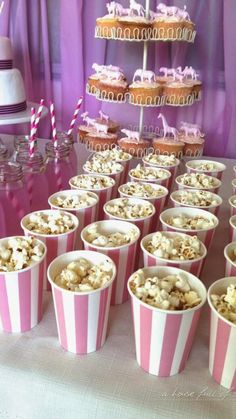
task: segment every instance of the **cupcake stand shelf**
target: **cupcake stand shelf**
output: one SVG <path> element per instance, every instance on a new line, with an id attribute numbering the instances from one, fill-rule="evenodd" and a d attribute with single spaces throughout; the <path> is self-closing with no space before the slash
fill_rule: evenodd
<path id="1" fill-rule="evenodd" d="M 129 28 L 128 27 L 126 33 L 124 29 L 121 33 L 120 28 L 96 27 L 95 30 L 95 38 L 138 42 L 144 42 L 143 55 L 143 64 L 142 69 L 144 72 L 147 68 L 148 46 L 148 41 L 184 41 L 193 43 L 196 35 L 196 30 L 185 28 L 179 28 L 175 32 L 170 28 L 164 38 L 164 31 L 149 28 L 147 29 L 143 29 L 140 37 L 140 33 L 135 36 L 134 32 L 131 40 Z M 190 106 L 195 102 L 201 100 L 201 92 L 191 94 L 186 97 L 179 96 L 177 101 L 175 95 L 169 96 L 167 101 L 167 96 L 157 96 L 154 101 L 153 98 L 147 98 L 145 105 L 139 99 L 136 95 L 135 101 L 133 95 L 134 94 L 128 92 L 119 96 L 119 94 L 114 97 L 114 93 L 100 90 L 94 86 L 92 88 L 87 83 L 86 88 L 86 93 L 95 96 L 97 100 L 113 103 L 129 103 L 135 106 L 140 106 L 139 129 L 140 134 L 146 134 L 143 132 L 144 124 L 144 111 L 145 107 L 177 106 Z M 145 13 L 147 19 L 150 13 L 150 0 L 146 0 L 145 5 Z"/>
<path id="2" fill-rule="evenodd" d="M 11 125 L 21 124 L 30 122 L 31 116 L 31 107 L 35 108 L 37 112 L 40 105 L 36 103 L 32 102 L 27 102 L 27 108 L 25 111 L 21 111 L 21 112 L 3 115 L 0 115 L 0 126 Z M 45 118 L 48 113 L 48 109 L 44 105 L 41 118 Z"/>

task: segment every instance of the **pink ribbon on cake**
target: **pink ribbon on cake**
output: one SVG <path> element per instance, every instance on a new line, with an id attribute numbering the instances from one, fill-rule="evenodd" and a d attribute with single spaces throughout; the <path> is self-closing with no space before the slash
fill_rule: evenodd
<path id="1" fill-rule="evenodd" d="M 11 105 L 0 106 L 0 114 L 2 115 L 15 113 L 20 112 L 26 110 L 27 106 L 26 101 L 20 103 Z"/>
<path id="2" fill-rule="evenodd" d="M 13 61 L 11 60 L 0 60 L 0 70 L 11 69 L 13 68 Z"/>

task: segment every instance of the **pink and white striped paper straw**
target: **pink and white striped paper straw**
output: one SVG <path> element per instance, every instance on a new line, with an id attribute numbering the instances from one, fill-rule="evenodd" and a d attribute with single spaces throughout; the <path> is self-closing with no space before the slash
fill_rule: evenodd
<path id="1" fill-rule="evenodd" d="M 201 256 L 194 260 L 172 260 L 158 257 L 151 253 L 147 251 L 146 246 L 148 242 L 152 239 L 155 233 L 151 233 L 143 238 L 141 241 L 141 248 L 143 253 L 144 265 L 145 267 L 154 266 L 166 266 L 175 267 L 191 273 L 199 278 L 203 267 L 204 260 L 207 254 L 206 246 L 201 242 Z M 179 237 L 186 237 L 189 236 L 184 234 L 173 232 L 165 232 L 165 236 L 168 238 Z"/>
<path id="2" fill-rule="evenodd" d="M 209 367 L 210 373 L 216 382 L 226 388 L 236 392 L 236 359 L 235 355 L 236 341 L 236 325 L 226 319 L 220 314 L 217 311 L 214 307 L 211 300 L 211 295 L 214 294 L 221 295 L 226 292 L 227 288 L 230 284 L 236 285 L 236 276 L 232 277 L 228 277 L 220 279 L 211 285 L 208 291 L 208 302 L 211 311 L 210 314 L 211 318 L 210 325 L 210 334 L 209 357 Z"/>
<path id="3" fill-rule="evenodd" d="M 106 220 L 104 221 L 100 221 L 95 223 L 98 227 L 99 232 L 102 234 L 109 234 L 118 232 L 121 233 L 126 234 L 131 230 L 136 232 L 136 237 L 129 243 L 125 245 L 112 247 L 104 247 L 93 245 L 87 241 L 87 229 L 92 226 L 92 224 L 87 226 L 82 230 L 81 237 L 83 241 L 85 250 L 97 251 L 110 257 L 116 265 L 117 271 L 116 279 L 113 283 L 112 288 L 111 305 L 121 304 L 128 300 L 129 296 L 127 288 L 127 281 L 134 270 L 135 258 L 137 249 L 137 245 L 140 235 L 139 229 L 131 223 L 126 221 Z"/>
<path id="4" fill-rule="evenodd" d="M 83 99 L 83 97 L 80 97 L 78 101 L 74 112 L 73 117 L 71 121 L 70 126 L 68 131 L 68 135 L 71 135 L 72 132 L 78 115 Z"/>
<path id="5" fill-rule="evenodd" d="M 56 258 L 50 265 L 48 269 L 48 279 L 51 284 L 60 345 L 67 351 L 79 354 L 87 354 L 99 350 L 104 344 L 106 339 L 108 318 L 109 314 L 112 286 L 116 273 L 116 268 L 112 260 L 103 254 L 97 252 L 83 251 L 84 250 L 66 253 Z M 113 265 L 113 273 L 111 279 L 104 287 L 88 292 L 72 292 L 59 287 L 55 284 L 54 279 L 57 274 L 71 262 L 81 258 L 86 259 L 94 265 L 102 263 L 108 260 Z"/>
<path id="6" fill-rule="evenodd" d="M 34 154 L 35 142 L 35 118 L 36 112 L 34 107 L 32 107 L 31 110 L 31 121 L 30 128 L 29 145 L 29 154 L 31 158 Z"/>
<path id="7" fill-rule="evenodd" d="M 56 126 L 55 115 L 55 111 L 53 102 L 50 102 L 50 110 L 51 120 L 52 134 L 53 142 L 55 149 L 58 145 L 57 136 Z"/>
<path id="8" fill-rule="evenodd" d="M 128 290 L 131 296 L 133 319 L 137 362 L 145 371 L 156 376 L 167 377 L 180 373 L 184 368 L 191 350 L 201 310 L 206 300 L 206 291 L 205 287 L 201 281 L 193 275 L 176 268 L 166 267 L 151 267 L 147 268 L 142 268 L 145 276 L 154 276 L 163 277 L 169 275 L 184 274 L 187 278 L 192 288 L 198 291 L 202 301 L 198 306 L 186 310 L 178 311 L 164 310 L 148 305 L 137 298 L 133 293 L 130 287 L 131 277 L 128 282 Z"/>
<path id="9" fill-rule="evenodd" d="M 42 317 L 43 278 L 46 253 L 46 248 L 43 243 L 39 241 L 39 242 L 44 249 L 44 254 L 40 260 L 29 267 L 18 271 L 10 272 L 0 272 L 0 317 L 2 328 L 5 332 L 11 333 L 16 332 L 25 332 L 31 329 L 41 321 Z M 0 241 L 1 245 L 5 243 L 10 238 L 5 238 Z"/>
<path id="10" fill-rule="evenodd" d="M 45 210 L 34 212 L 23 217 L 21 221 L 21 226 L 26 236 L 33 236 L 42 241 L 46 245 L 47 249 L 44 277 L 44 289 L 49 290 L 51 289 L 49 282 L 47 280 L 47 274 L 46 270 L 52 260 L 56 258 L 57 256 L 75 249 L 78 225 L 78 220 L 76 216 L 67 212 L 63 211 L 66 214 L 71 216 L 73 220 L 74 228 L 66 233 L 60 234 L 54 234 L 48 235 L 44 234 L 36 233 L 32 231 L 27 228 L 28 221 L 31 214 L 50 213 L 53 211 L 58 212 L 55 210 Z"/>
<path id="11" fill-rule="evenodd" d="M 80 235 L 81 232 L 84 227 L 92 223 L 96 220 L 98 201 L 98 197 L 95 193 L 89 192 L 88 193 L 92 199 L 93 198 L 95 202 L 87 207 L 75 209 L 76 208 L 64 208 L 64 210 L 73 214 L 78 218 L 78 223 L 77 236 L 76 240 L 75 249 L 83 250 L 83 244 Z M 84 191 L 74 190 L 63 190 L 65 191 L 58 192 L 50 196 L 48 200 L 49 205 L 52 209 L 56 209 L 61 210 L 61 208 L 55 204 L 55 199 L 59 197 L 63 198 L 64 197 L 80 196 L 84 194 Z"/>
<path id="12" fill-rule="evenodd" d="M 44 105 L 44 99 L 41 99 L 39 108 L 38 109 L 37 114 L 35 120 L 35 126 L 34 137 L 36 137 L 38 126 L 41 118 Z"/>

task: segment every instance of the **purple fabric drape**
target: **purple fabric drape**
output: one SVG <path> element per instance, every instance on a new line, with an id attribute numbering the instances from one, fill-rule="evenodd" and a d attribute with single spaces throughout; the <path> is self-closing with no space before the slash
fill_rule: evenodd
<path id="1" fill-rule="evenodd" d="M 20 68 L 25 79 L 29 99 L 39 101 L 43 96 L 47 100 L 52 99 L 56 88 L 56 116 L 61 120 L 63 129 L 67 129 L 78 97 L 83 93 L 84 97 L 83 110 L 88 110 L 94 117 L 100 108 L 125 125 L 137 127 L 139 119 L 139 109 L 128 104 L 118 105 L 99 102 L 95 98 L 85 94 L 85 83 L 91 71 L 92 62 L 120 65 L 125 71 L 130 81 L 135 70 L 142 65 L 142 43 L 135 43 L 99 40 L 94 38 L 94 30 L 96 18 L 106 13 L 106 0 L 49 0 L 5 0 L 5 6 L 0 21 L 0 35 L 6 35 L 12 38 L 15 56 L 15 65 Z M 194 44 L 182 43 L 150 43 L 149 47 L 148 68 L 156 71 L 161 66 L 192 65 L 200 74 L 204 84 L 202 101 L 190 107 L 177 108 L 165 107 L 161 111 L 165 113 L 170 124 L 178 125 L 181 120 L 200 123 L 206 134 L 205 155 L 236 157 L 235 137 L 236 133 L 236 78 L 235 74 L 236 60 L 234 41 L 236 37 L 236 5 L 234 0 L 165 0 L 165 4 L 174 4 L 180 7 L 186 5 L 192 19 L 196 24 L 197 36 Z M 157 116 L 160 109 L 145 109 L 144 126 L 158 126 Z M 153 11 L 159 1 L 151 0 L 150 4 Z M 129 0 L 119 0 L 126 8 Z M 144 4 L 146 0 L 139 0 Z"/>

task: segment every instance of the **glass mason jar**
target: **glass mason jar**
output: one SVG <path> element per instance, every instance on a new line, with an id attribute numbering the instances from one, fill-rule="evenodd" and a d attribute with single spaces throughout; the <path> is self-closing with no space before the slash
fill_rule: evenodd
<path id="1" fill-rule="evenodd" d="M 15 162 L 17 158 L 17 154 L 22 151 L 29 152 L 29 135 L 18 135 L 14 137 L 14 148 L 13 159 Z M 38 150 L 37 140 L 36 138 L 34 149 L 35 147 L 35 150 Z"/>
<path id="2" fill-rule="evenodd" d="M 65 131 L 61 131 L 57 132 L 57 137 L 59 142 L 64 144 L 69 145 L 70 149 L 69 159 L 70 159 L 72 166 L 72 168 L 75 176 L 77 173 L 77 165 L 78 165 L 77 161 L 77 157 L 75 149 L 74 142 L 73 134 L 67 135 L 69 134 Z"/>
<path id="3" fill-rule="evenodd" d="M 34 156 L 30 156 L 28 151 L 20 150 L 16 156 L 16 162 L 20 164 L 22 167 L 27 190 L 29 195 L 30 209 L 32 211 L 42 210 L 48 208 L 48 203 L 49 191 L 47 178 L 45 173 L 46 167 L 45 160 L 42 154 L 38 151 L 34 152 Z"/>
<path id="4" fill-rule="evenodd" d="M 69 180 L 73 175 L 73 171 L 71 163 L 69 157 L 70 152 L 70 148 L 68 144 L 63 143 L 59 142 L 57 147 L 55 147 L 52 141 L 46 143 L 45 149 L 46 155 L 46 175 L 48 183 L 49 189 L 49 195 L 50 195 L 61 190 L 69 189 Z"/>
<path id="5" fill-rule="evenodd" d="M 29 201 L 28 195 L 25 183 L 23 181 L 23 174 L 22 167 L 18 164 L 10 162 L 1 162 L 0 165 L 0 238 L 15 235 L 23 235 L 23 232 L 20 225 L 20 222 L 23 216 L 30 212 Z"/>

